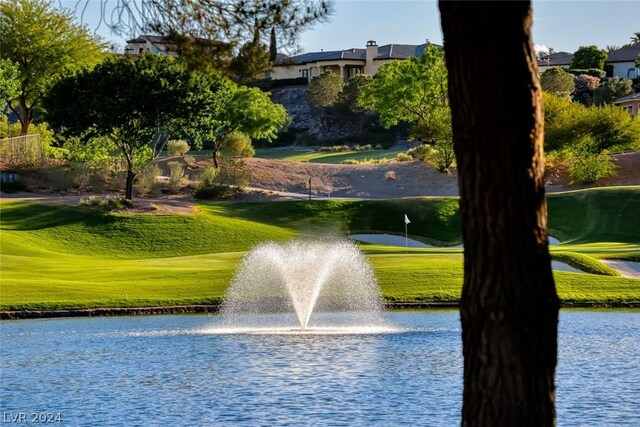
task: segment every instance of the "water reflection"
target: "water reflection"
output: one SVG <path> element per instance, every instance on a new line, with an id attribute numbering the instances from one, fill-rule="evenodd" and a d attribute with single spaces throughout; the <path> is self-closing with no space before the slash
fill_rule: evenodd
<path id="1" fill-rule="evenodd" d="M 403 331 L 398 333 L 352 334 L 304 334 L 234 335 L 213 333 L 220 319 L 214 316 L 163 316 L 0 322 L 3 343 L 0 349 L 1 387 L 0 412 L 60 411 L 67 425 L 400 425 L 450 426 L 458 424 L 463 381 L 459 321 L 456 311 L 387 312 L 387 322 Z M 572 311 L 561 313 L 557 378 L 558 425 L 640 425 L 636 396 L 640 386 L 640 343 L 640 311 Z"/>

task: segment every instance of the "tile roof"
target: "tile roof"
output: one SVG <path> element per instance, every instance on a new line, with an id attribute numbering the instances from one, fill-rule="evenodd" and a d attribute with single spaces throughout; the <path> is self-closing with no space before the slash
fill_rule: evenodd
<path id="1" fill-rule="evenodd" d="M 555 53 L 541 56 L 538 60 L 538 66 L 570 66 L 573 58 L 573 54 L 568 52 L 557 52 Z"/>
<path id="2" fill-rule="evenodd" d="M 618 98 L 613 102 L 616 103 L 632 100 L 640 100 L 640 91 L 639 93 L 635 93 Z"/>
<path id="3" fill-rule="evenodd" d="M 619 49 L 608 53 L 608 57 L 606 62 L 632 62 L 640 57 L 640 43 L 637 43 L 630 46 Z"/>
<path id="4" fill-rule="evenodd" d="M 352 48 L 346 50 L 311 52 L 298 55 L 278 60 L 278 64 L 293 64 L 297 65 L 315 62 L 330 61 L 347 60 L 366 61 L 366 48 Z M 393 44 L 382 45 L 378 47 L 378 55 L 374 58 L 375 60 L 396 59 L 405 59 L 411 57 L 418 57 L 422 55 L 427 45 L 426 43 L 419 45 Z"/>

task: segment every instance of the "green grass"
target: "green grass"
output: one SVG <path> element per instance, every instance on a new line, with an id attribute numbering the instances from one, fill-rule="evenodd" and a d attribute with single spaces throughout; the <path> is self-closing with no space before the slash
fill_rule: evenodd
<path id="1" fill-rule="evenodd" d="M 552 252 L 552 258 L 555 260 L 560 261 L 580 270 L 593 274 L 609 276 L 619 276 L 620 274 L 614 269 L 592 257 L 581 253 L 571 252 L 564 252 L 555 250 L 557 251 Z"/>
<path id="2" fill-rule="evenodd" d="M 9 201 L 0 201 L 1 226 L 0 237 L 0 309 L 43 309 L 187 304 L 219 302 L 244 253 L 257 243 L 266 240 L 286 241 L 295 236 L 342 235 L 359 232 L 380 232 L 402 234 L 404 230 L 403 216 L 406 212 L 412 221 L 409 227 L 411 236 L 424 242 L 458 243 L 460 222 L 456 198 L 426 198 L 385 201 L 302 201 L 259 203 L 238 203 L 218 202 L 199 205 L 201 212 L 193 215 L 153 215 L 106 213 L 88 208 Z M 640 188 L 622 188 L 555 194 L 549 197 L 549 221 L 556 235 L 569 242 L 552 248 L 553 257 L 600 274 L 612 272 L 598 258 L 640 259 L 639 212 Z M 386 301 L 455 301 L 459 298 L 463 277 L 461 248 L 410 249 L 406 255 L 403 248 L 362 244 L 362 248 L 374 268 Z M 640 280 L 593 274 L 555 272 L 558 291 L 564 303 L 623 304 L 640 304 Z"/>
<path id="3" fill-rule="evenodd" d="M 355 160 L 362 161 L 366 159 L 380 159 L 384 158 L 391 159 L 395 159 L 397 152 L 404 152 L 404 150 L 398 149 L 358 151 L 338 152 L 315 152 L 291 150 L 262 148 L 256 150 L 256 157 L 261 158 L 285 160 L 295 162 L 325 163 L 326 164 L 338 164 L 345 160 Z"/>

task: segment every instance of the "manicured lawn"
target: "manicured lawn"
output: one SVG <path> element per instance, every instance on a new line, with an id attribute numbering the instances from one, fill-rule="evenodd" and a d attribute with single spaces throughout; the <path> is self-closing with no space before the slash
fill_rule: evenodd
<path id="1" fill-rule="evenodd" d="M 366 159 L 380 159 L 384 158 L 391 159 L 395 159 L 397 153 L 405 151 L 400 149 L 377 150 L 359 151 L 337 152 L 324 152 L 272 149 L 267 148 L 265 149 L 257 149 L 255 156 L 259 158 L 276 159 L 298 162 L 323 163 L 332 164 L 338 164 L 345 160 L 355 160 L 362 161 Z"/>
<path id="2" fill-rule="evenodd" d="M 0 243 L 0 309 L 162 305 L 219 302 L 223 295 L 244 253 L 259 242 L 266 240 L 286 241 L 295 236 L 341 236 L 358 232 L 382 232 L 402 234 L 404 230 L 403 216 L 406 212 L 411 219 L 410 235 L 423 241 L 453 244 L 459 241 L 459 217 L 456 198 L 425 198 L 387 201 L 302 201 L 259 203 L 209 203 L 200 205 L 200 213 L 193 215 L 152 215 L 105 213 L 87 208 L 1 200 L 0 205 L 1 222 Z M 617 258 L 640 259 L 640 189 L 636 187 L 556 194 L 549 197 L 549 221 L 555 235 L 569 242 L 551 248 L 559 258 L 580 264 L 600 273 L 607 272 L 594 258 Z M 454 301 L 459 298 L 463 277 L 461 248 L 409 249 L 365 244 L 360 246 L 373 265 L 385 298 L 390 301 Z M 590 274 L 555 272 L 559 293 L 565 303 L 640 304 L 640 280 Z"/>

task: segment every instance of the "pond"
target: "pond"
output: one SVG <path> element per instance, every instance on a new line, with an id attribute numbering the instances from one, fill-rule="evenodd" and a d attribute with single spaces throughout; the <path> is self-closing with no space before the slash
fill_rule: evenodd
<path id="1" fill-rule="evenodd" d="M 212 333 L 221 317 L 200 315 L 1 321 L 1 383 L 0 410 L 5 418 L 24 413 L 60 414 L 63 425 L 396 425 L 459 426 L 462 386 L 462 365 L 459 318 L 456 310 L 436 310 L 428 311 L 395 311 L 384 314 L 394 332 L 368 334 L 238 335 Z M 640 425 L 637 395 L 640 388 L 640 310 L 570 311 L 561 312 L 557 382 L 558 425 L 574 426 Z"/>

